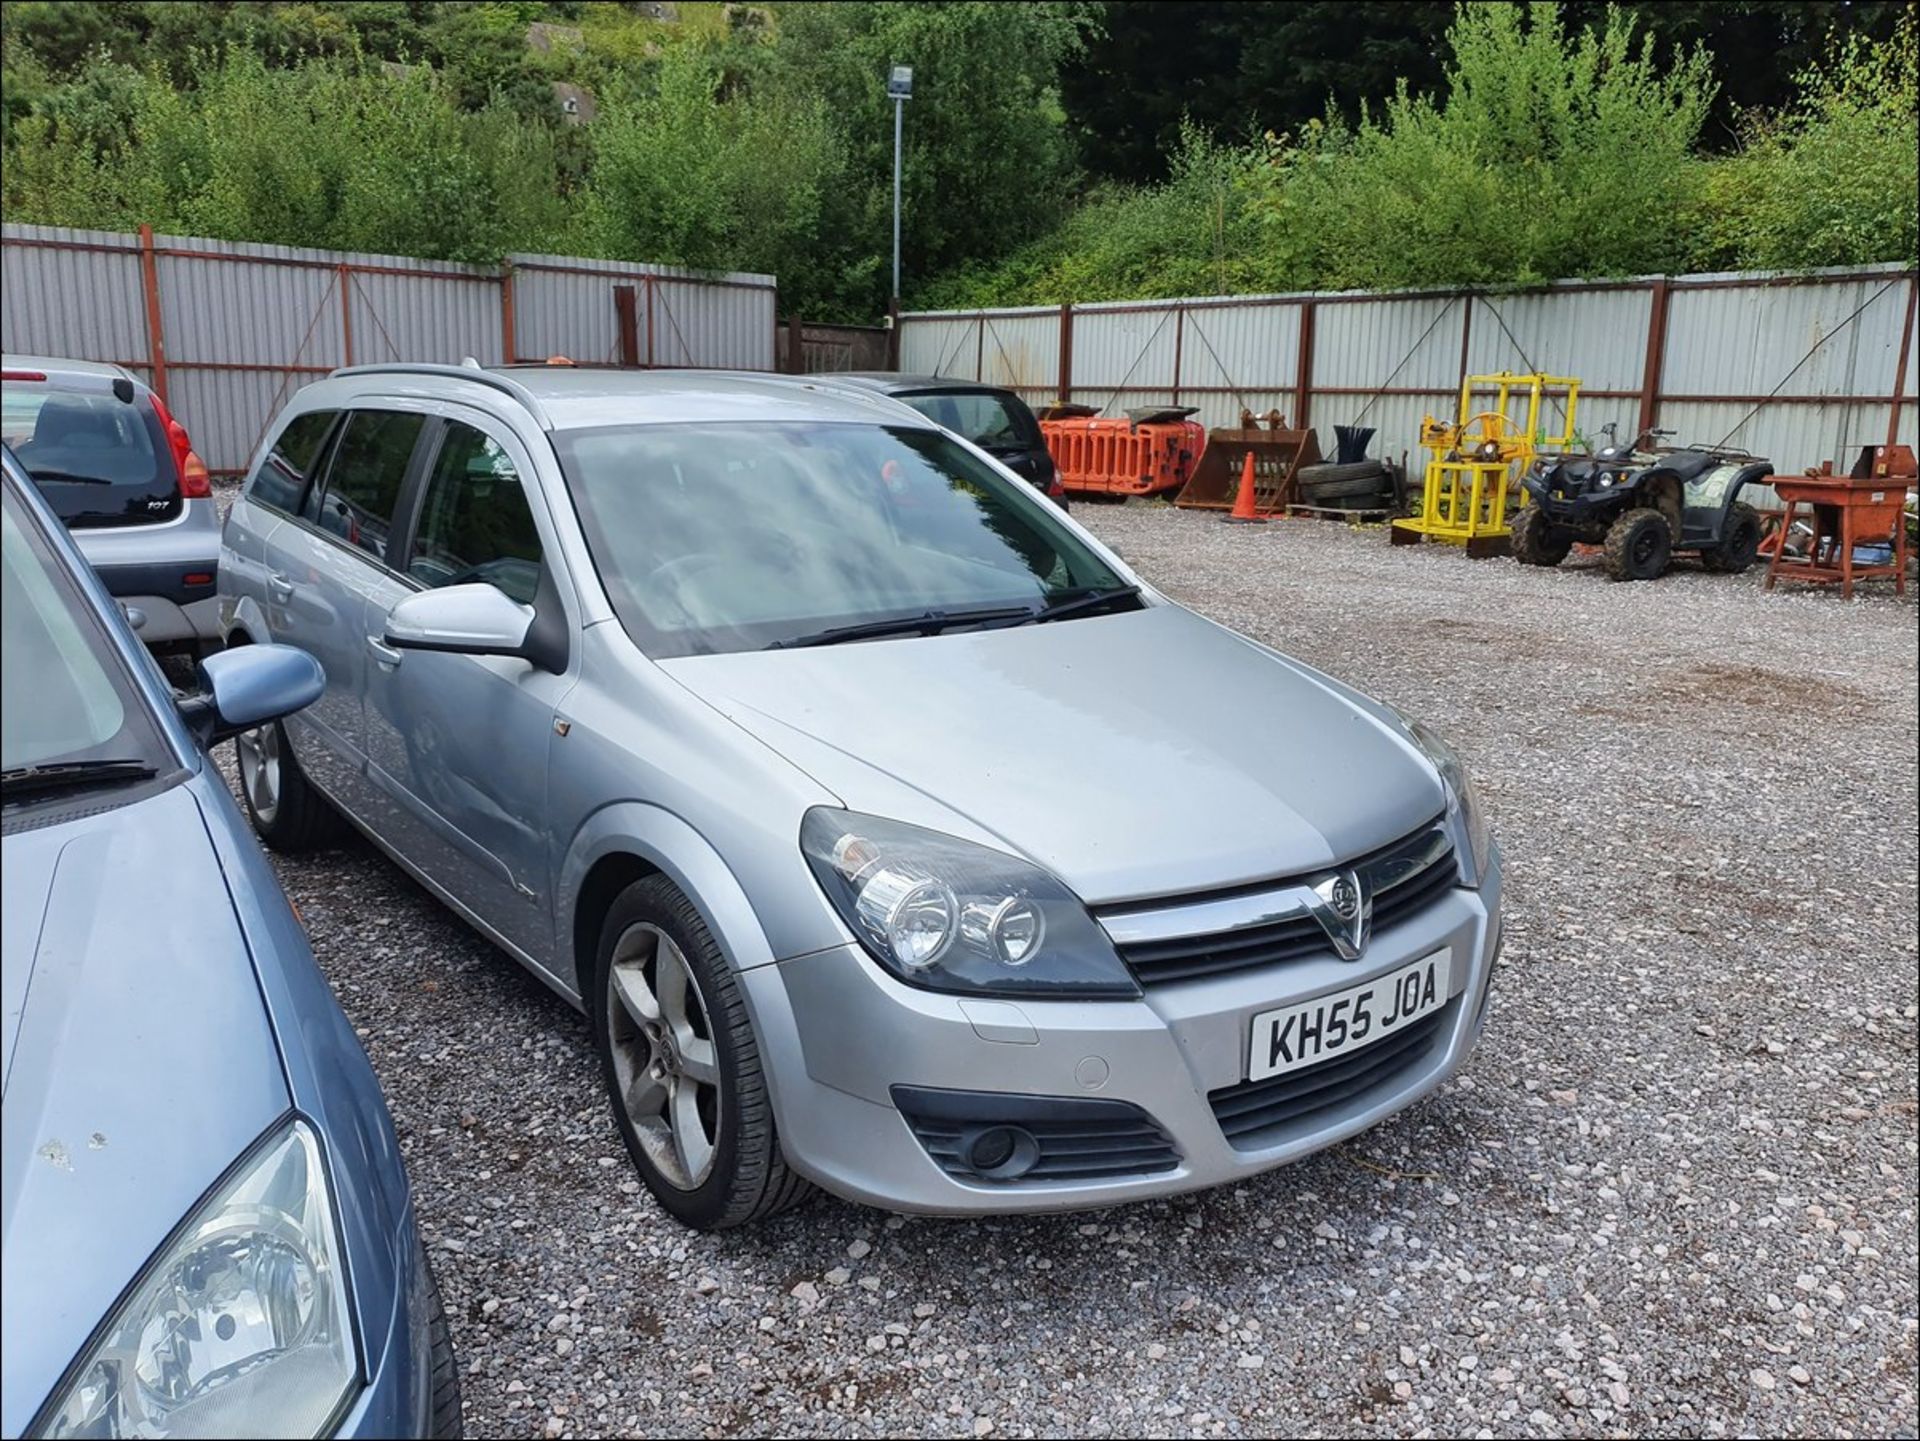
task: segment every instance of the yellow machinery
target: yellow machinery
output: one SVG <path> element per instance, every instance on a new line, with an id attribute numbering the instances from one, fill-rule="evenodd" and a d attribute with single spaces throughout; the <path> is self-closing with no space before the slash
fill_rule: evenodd
<path id="1" fill-rule="evenodd" d="M 1419 443 L 1433 453 L 1426 467 L 1421 515 L 1394 521 L 1390 535 L 1393 544 L 1415 544 L 1427 538 L 1463 545 L 1471 556 L 1503 554 L 1509 549 L 1508 504 L 1528 466 L 1539 451 L 1565 449 L 1573 440 L 1579 382 L 1576 378 L 1506 372 L 1468 376 L 1461 385 L 1457 421 L 1450 424 L 1429 416 L 1423 422 Z M 1563 431 L 1550 435 L 1542 432 L 1542 404 L 1564 393 Z M 1476 392 L 1496 391 L 1496 404 L 1489 409 L 1474 410 Z M 1515 414 L 1520 398 L 1525 397 L 1524 415 Z"/>

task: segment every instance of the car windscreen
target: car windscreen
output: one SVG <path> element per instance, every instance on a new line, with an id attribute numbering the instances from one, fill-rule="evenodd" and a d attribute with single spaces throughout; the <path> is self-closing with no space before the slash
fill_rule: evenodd
<path id="1" fill-rule="evenodd" d="M 173 764 L 162 736 L 124 662 L 88 606 L 87 599 L 38 530 L 12 485 L 7 485 L 0 522 L 0 581 L 5 601 L 0 607 L 0 766 L 10 775 L 27 769 L 127 761 L 164 771 Z"/>
<path id="2" fill-rule="evenodd" d="M 951 391 L 898 397 L 906 404 L 939 425 L 990 451 L 1029 448 L 1039 443 L 1038 427 L 1024 412 L 1024 408 L 1009 397 L 990 391 Z"/>
<path id="3" fill-rule="evenodd" d="M 920 428 L 841 423 L 651 424 L 562 432 L 554 438 L 596 565 L 622 624 L 644 651 L 658 658 L 765 648 L 831 629 L 942 612 L 1047 605 L 1061 598 L 1125 584 L 1095 552 L 1056 519 L 1052 506 L 947 436 Z"/>
<path id="4" fill-rule="evenodd" d="M 107 390 L 63 386 L 58 380 L 9 380 L 0 389 L 0 433 L 53 509 L 70 527 L 156 523 L 174 518 L 180 511 L 179 483 L 173 455 L 153 406 L 140 393 L 125 401 Z"/>

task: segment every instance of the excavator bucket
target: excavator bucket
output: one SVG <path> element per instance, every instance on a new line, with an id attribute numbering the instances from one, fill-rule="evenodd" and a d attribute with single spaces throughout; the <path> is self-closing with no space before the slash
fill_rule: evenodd
<path id="1" fill-rule="evenodd" d="M 1262 516 L 1280 513 L 1297 500 L 1294 477 L 1301 467 L 1319 463 L 1322 457 L 1314 429 L 1289 429 L 1278 410 L 1261 418 L 1243 410 L 1239 428 L 1217 428 L 1209 432 L 1206 448 L 1190 480 L 1175 499 L 1178 507 L 1227 511 L 1233 506 L 1247 455 L 1253 455 L 1255 512 Z"/>

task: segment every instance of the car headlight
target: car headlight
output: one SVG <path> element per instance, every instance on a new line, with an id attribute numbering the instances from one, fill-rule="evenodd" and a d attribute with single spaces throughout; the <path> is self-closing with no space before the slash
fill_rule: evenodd
<path id="1" fill-rule="evenodd" d="M 1463 886 L 1477 889 L 1489 863 L 1493 840 L 1492 832 L 1464 765 L 1453 749 L 1421 723 L 1401 715 L 1401 719 L 1415 743 L 1438 770 L 1444 782 L 1448 798 L 1448 824 L 1453 833 Z"/>
<path id="2" fill-rule="evenodd" d="M 1139 988 L 1082 902 L 1055 877 L 1025 861 L 981 845 L 902 823 L 820 806 L 807 812 L 801 830 L 801 848 L 828 898 L 867 951 L 895 976 L 918 987 L 966 994 L 1049 995 L 1077 998 L 1138 997 Z"/>
<path id="3" fill-rule="evenodd" d="M 305 1122 L 296 1121 L 250 1153 L 162 1250 L 87 1352 L 37 1434 L 50 1437 L 316 1436 L 326 1430 L 358 1383 L 357 1368 L 329 1191 L 318 1143 Z"/>

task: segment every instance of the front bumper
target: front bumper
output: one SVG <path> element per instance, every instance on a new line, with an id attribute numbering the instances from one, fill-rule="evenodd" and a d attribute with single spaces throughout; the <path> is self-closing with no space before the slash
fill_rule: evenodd
<path id="1" fill-rule="evenodd" d="M 1329 953 L 1267 968 L 1152 988 L 1139 1001 L 981 1001 L 917 990 L 892 980 L 855 945 L 833 949 L 742 972 L 789 1164 L 815 1182 L 847 1199 L 901 1211 L 937 1214 L 1034 1212 L 1098 1207 L 1226 1184 L 1300 1158 L 1372 1126 L 1430 1092 L 1459 1069 L 1480 1037 L 1500 934 L 1501 873 L 1496 853 L 1480 891 L 1453 889 L 1427 908 L 1374 936 L 1362 960 L 1344 963 Z M 1452 952 L 1452 991 L 1434 1044 L 1415 1060 L 1255 1147 L 1229 1144 L 1208 1097 L 1245 1080 L 1252 1018 L 1258 1013 L 1363 983 L 1444 947 Z M 1088 1180 L 994 1183 L 951 1176 L 933 1160 L 893 1102 L 895 1087 L 1130 1102 L 1170 1137 L 1180 1157 L 1171 1170 Z"/>

